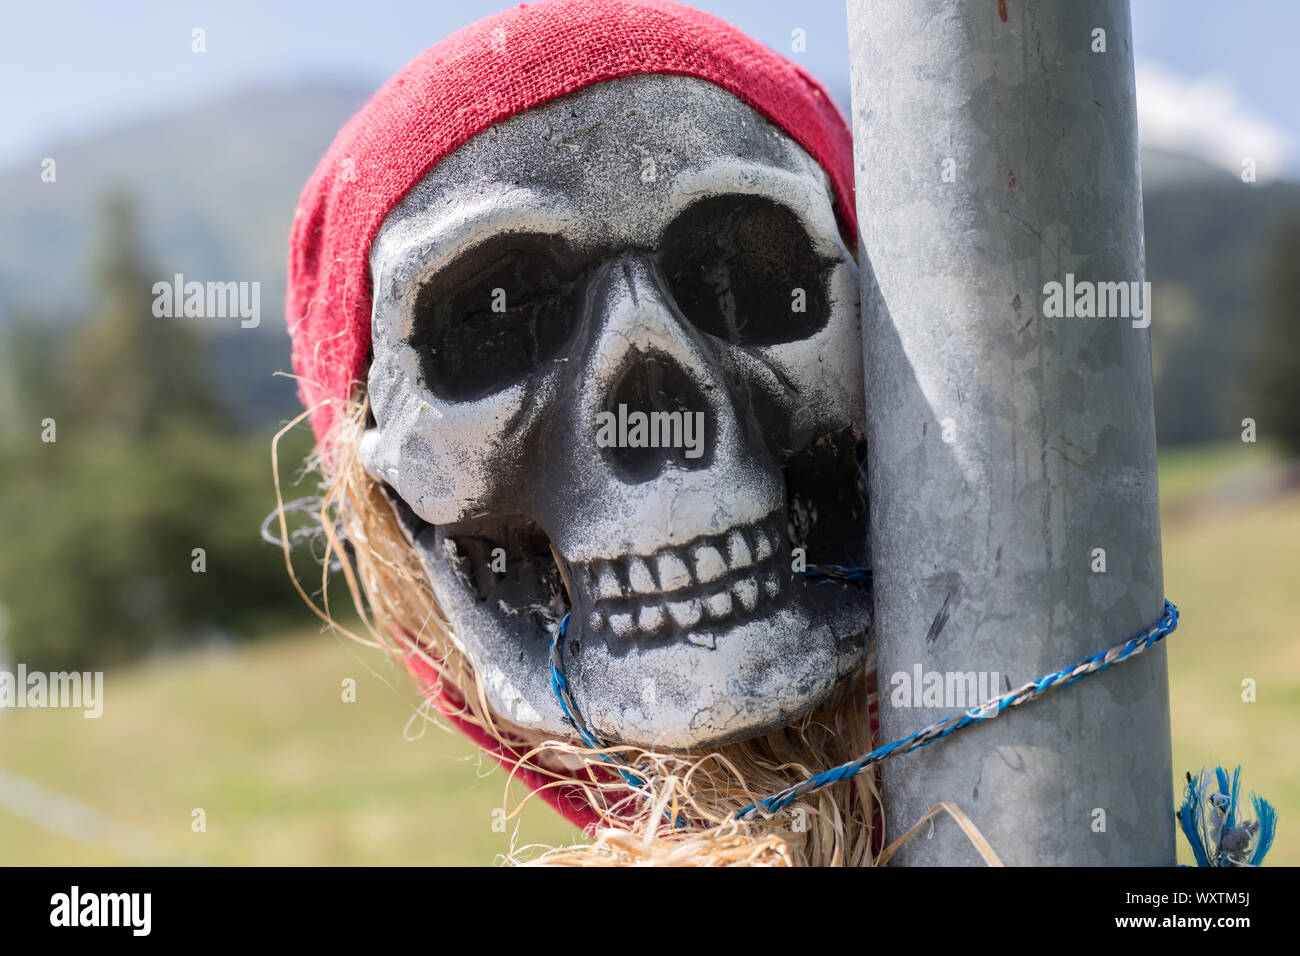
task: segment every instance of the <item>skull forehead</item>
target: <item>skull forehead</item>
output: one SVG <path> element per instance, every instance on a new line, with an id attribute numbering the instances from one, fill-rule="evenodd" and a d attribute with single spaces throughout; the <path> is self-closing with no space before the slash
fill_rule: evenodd
<path id="1" fill-rule="evenodd" d="M 664 226 L 688 203 L 703 193 L 753 191 L 786 199 L 795 210 L 833 220 L 829 180 L 824 171 L 801 147 L 741 100 L 711 83 L 690 77 L 639 75 L 605 82 L 500 122 L 446 157 L 388 214 L 372 246 L 370 261 L 377 288 L 389 277 L 407 281 L 429 271 L 482 228 L 559 232 L 577 248 L 592 246 L 654 247 Z"/>

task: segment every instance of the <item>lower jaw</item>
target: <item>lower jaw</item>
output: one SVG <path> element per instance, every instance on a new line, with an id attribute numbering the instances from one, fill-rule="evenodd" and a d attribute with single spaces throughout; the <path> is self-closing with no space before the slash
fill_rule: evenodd
<path id="1" fill-rule="evenodd" d="M 807 581 L 786 572 L 784 593 L 746 617 L 725 618 L 665 640 L 617 641 L 589 629 L 590 607 L 579 593 L 561 650 L 567 680 L 582 717 L 605 743 L 687 751 L 750 739 L 793 723 L 823 703 L 867 658 L 871 592 L 858 585 Z M 551 690 L 548 618 L 556 623 L 567 607 L 558 604 L 510 613 L 479 598 L 465 580 L 464 562 L 432 525 L 416 541 L 436 596 L 449 616 L 461 648 L 469 655 L 492 710 L 513 724 L 562 737 L 576 736 Z"/>
<path id="2" fill-rule="evenodd" d="M 867 657 L 871 593 L 864 587 L 786 577 L 786 593 L 749 619 L 724 619 L 671 640 L 617 642 L 589 630 L 590 608 L 579 594 L 561 650 L 567 680 L 582 716 L 604 742 L 677 750 L 716 746 L 758 736 L 794 722 L 821 704 Z M 551 690 L 548 617 L 556 621 L 567 608 L 561 605 L 529 613 L 508 613 L 475 596 L 466 581 L 463 564 L 436 529 L 428 527 L 417 543 L 436 596 L 450 617 L 460 645 L 471 657 L 492 710 L 512 723 L 562 737 L 576 736 Z"/>
<path id="3" fill-rule="evenodd" d="M 825 701 L 839 684 L 865 661 L 868 649 L 869 593 L 855 588 L 851 595 L 832 589 L 837 599 L 828 603 L 813 585 L 798 581 L 783 600 L 768 607 L 765 614 L 745 620 L 722 621 L 690 638 L 648 646 L 641 642 L 616 655 L 610 652 L 607 642 L 571 626 L 563 646 L 566 675 L 577 704 L 592 729 L 605 741 L 676 750 L 715 746 L 755 737 L 795 722 Z"/>

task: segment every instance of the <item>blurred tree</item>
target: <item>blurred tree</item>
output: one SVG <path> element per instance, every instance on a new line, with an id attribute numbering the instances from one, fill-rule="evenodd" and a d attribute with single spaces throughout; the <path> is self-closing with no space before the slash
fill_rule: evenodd
<path id="1" fill-rule="evenodd" d="M 68 358 L 66 378 L 69 417 L 80 427 L 93 427 L 121 437 L 140 438 L 157 434 L 166 422 L 182 421 L 209 429 L 227 427 L 202 360 L 199 335 L 179 319 L 154 316 L 152 287 L 159 278 L 141 260 L 133 207 L 126 198 L 114 194 L 102 205 L 94 267 L 96 305 L 87 328 L 75 341 Z"/>
<path id="2" fill-rule="evenodd" d="M 209 386 L 208 356 L 199 333 L 179 320 L 153 315 L 152 277 L 139 256 L 130 204 L 118 197 L 104 204 L 98 256 L 93 271 L 95 309 L 88 322 L 24 322 L 10 331 L 0 351 L 8 360 L 19 423 L 0 444 L 0 601 L 8 621 L 7 656 L 37 669 L 82 669 L 125 661 L 156 649 L 182 646 L 214 636 L 235 637 L 278 630 L 286 619 L 302 624 L 302 607 L 286 578 L 282 553 L 259 538 L 259 524 L 274 505 L 267 434 L 237 438 Z M 310 446 L 306 431 L 298 432 L 282 453 L 285 461 L 301 461 Z M 49 416 L 58 422 L 55 442 L 41 441 L 41 421 Z M 301 578 L 320 581 L 306 553 L 297 556 Z"/>
<path id="3" fill-rule="evenodd" d="M 3 402 L 10 413 L 0 425 L 0 441 L 25 441 L 39 430 L 39 422 L 46 417 L 60 418 L 64 409 L 60 364 L 59 337 L 55 323 L 45 321 L 29 312 L 22 312 L 12 319 L 6 332 L 0 354 L 0 380 L 3 384 Z"/>
<path id="4" fill-rule="evenodd" d="M 1293 210 L 1278 222 L 1265 266 L 1266 326 L 1261 341 L 1256 396 L 1261 414 L 1257 417 L 1261 437 L 1275 438 L 1291 453 L 1300 455 L 1300 210 Z"/>
<path id="5" fill-rule="evenodd" d="M 1192 182 L 1183 187 L 1151 191 L 1144 196 L 1144 217 L 1147 241 L 1147 278 L 1153 282 L 1155 305 L 1151 334 L 1158 439 L 1161 445 L 1237 440 L 1242 417 L 1262 419 L 1259 404 L 1259 347 L 1265 339 L 1267 282 L 1261 280 L 1261 262 L 1270 257 L 1274 223 L 1300 206 L 1300 184 L 1286 181 L 1246 185 L 1236 180 L 1220 184 Z"/>

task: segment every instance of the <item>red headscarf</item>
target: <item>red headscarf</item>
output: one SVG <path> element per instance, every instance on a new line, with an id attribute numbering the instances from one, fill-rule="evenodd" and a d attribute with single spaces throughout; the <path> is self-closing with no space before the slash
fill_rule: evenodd
<path id="1" fill-rule="evenodd" d="M 836 210 L 847 235 L 856 237 L 851 140 L 846 123 L 822 86 L 805 71 L 716 18 L 665 0 L 545 0 L 510 9 L 472 24 L 427 50 L 390 79 L 341 130 L 302 191 L 291 230 L 286 303 L 294 370 L 317 437 L 324 442 L 337 415 L 337 402 L 349 397 L 353 383 L 364 382 L 370 355 L 371 284 L 368 257 L 371 243 L 388 212 L 443 158 L 474 136 L 506 118 L 601 81 L 638 74 L 682 74 L 711 82 L 747 103 L 799 143 L 827 171 L 835 192 Z"/>
<path id="2" fill-rule="evenodd" d="M 370 245 L 387 214 L 440 160 L 479 133 L 510 116 L 602 81 L 638 74 L 679 74 L 711 82 L 747 103 L 801 145 L 827 172 L 835 193 L 835 208 L 846 235 L 856 237 L 851 138 L 844 120 L 822 86 L 805 71 L 716 18 L 666 0 L 545 0 L 510 9 L 472 24 L 427 50 L 390 79 L 342 129 L 302 191 L 291 232 L 286 310 L 299 389 L 318 439 L 324 443 L 338 415 L 338 405 L 365 376 L 370 358 L 371 283 L 368 260 Z M 428 666 L 411 658 L 410 666 L 451 721 L 574 823 L 586 828 L 598 817 L 576 789 L 543 787 L 548 778 L 518 763 L 521 754 L 458 716 L 462 705 Z"/>

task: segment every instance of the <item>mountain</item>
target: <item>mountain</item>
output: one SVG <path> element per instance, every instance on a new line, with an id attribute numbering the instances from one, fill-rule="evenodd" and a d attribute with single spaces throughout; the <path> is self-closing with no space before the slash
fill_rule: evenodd
<path id="1" fill-rule="evenodd" d="M 293 384 L 272 374 L 289 368 L 283 309 L 287 236 L 299 191 L 340 126 L 363 104 L 370 91 L 356 88 L 304 86 L 241 92 L 188 110 L 78 141 L 54 145 L 44 154 L 56 160 L 56 182 L 41 182 L 41 157 L 0 177 L 0 328 L 12 317 L 34 316 L 43 322 L 73 321 L 87 306 L 96 208 L 110 192 L 125 193 L 134 200 L 145 256 L 163 281 L 178 273 L 200 281 L 257 281 L 261 283 L 260 326 L 242 330 L 237 320 L 188 319 L 209 326 L 204 330 L 226 397 L 247 424 L 277 419 L 295 410 Z"/>
<path id="2" fill-rule="evenodd" d="M 147 257 L 163 280 L 178 272 L 201 281 L 260 281 L 261 325 L 241 330 L 236 320 L 189 319 L 203 325 L 214 368 L 227 399 L 247 426 L 261 426 L 297 413 L 293 383 L 272 373 L 290 368 L 283 316 L 284 265 L 288 231 L 299 190 L 338 129 L 370 95 L 357 87 L 304 85 L 242 92 L 126 128 L 53 146 L 45 153 L 57 161 L 57 182 L 42 183 L 40 157 L 0 176 L 0 335 L 14 317 L 35 316 L 43 323 L 74 322 L 87 306 L 95 210 L 109 192 L 123 191 L 135 199 Z M 1257 268 L 1277 217 L 1300 206 L 1300 186 L 1293 183 L 1245 184 L 1231 173 L 1179 153 L 1145 149 L 1142 154 L 1148 275 L 1154 286 L 1153 346 L 1161 440 L 1187 441 L 1226 436 L 1249 411 L 1251 364 L 1264 306 Z"/>
<path id="3" fill-rule="evenodd" d="M 1181 189 L 1229 185 L 1239 181 L 1236 175 L 1199 157 L 1155 147 L 1141 147 L 1140 160 L 1144 194 L 1149 196 L 1153 193 Z"/>

